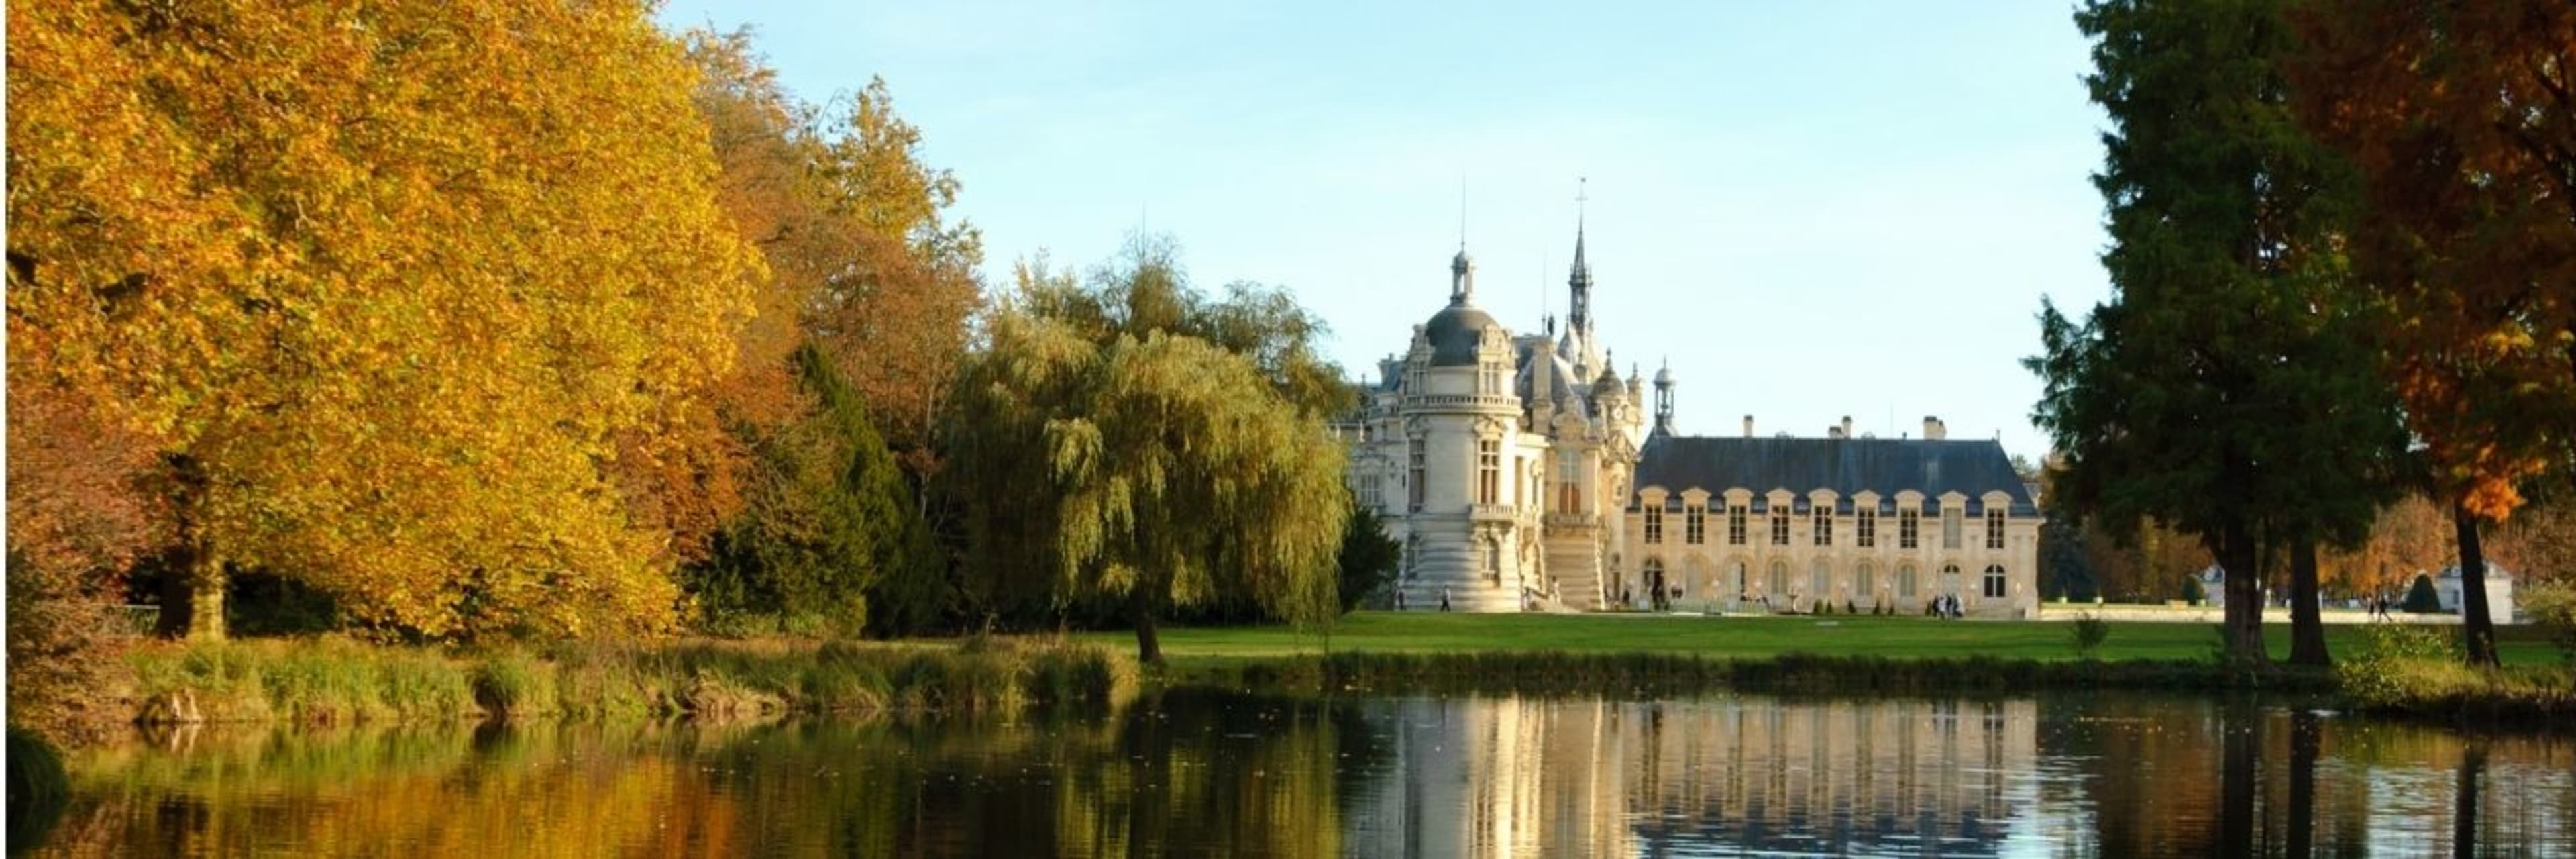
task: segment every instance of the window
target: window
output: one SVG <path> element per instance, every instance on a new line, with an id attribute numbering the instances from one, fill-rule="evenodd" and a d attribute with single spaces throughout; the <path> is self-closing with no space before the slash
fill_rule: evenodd
<path id="1" fill-rule="evenodd" d="M 1834 594 L 1829 561 L 1820 558 L 1814 562 L 1811 571 L 1811 596 L 1817 600 L 1827 600 Z"/>
<path id="2" fill-rule="evenodd" d="M 1727 509 L 1728 517 L 1728 544 L 1733 545 L 1745 545 L 1747 538 L 1747 521 L 1748 511 L 1746 505 L 1730 504 Z"/>
<path id="3" fill-rule="evenodd" d="M 1557 505 L 1559 511 L 1569 514 L 1579 513 L 1581 506 L 1579 484 L 1580 465 L 1574 456 L 1558 456 L 1559 486 Z"/>
<path id="4" fill-rule="evenodd" d="M 1514 487 L 1513 506 L 1518 507 L 1525 506 L 1526 502 L 1523 492 L 1526 485 L 1525 474 L 1526 459 L 1515 457 L 1514 462 L 1514 476 L 1513 483 Z"/>
<path id="5" fill-rule="evenodd" d="M 1774 560 L 1771 564 L 1769 570 L 1769 592 L 1775 594 L 1785 594 L 1788 589 L 1789 566 L 1785 560 Z"/>
<path id="6" fill-rule="evenodd" d="M 1984 571 L 1983 596 L 1992 599 L 2000 599 L 2006 597 L 2006 580 L 2004 568 L 2000 565 L 1988 565 Z"/>
<path id="7" fill-rule="evenodd" d="M 1741 560 L 1730 564 L 1731 578 L 1739 597 L 1750 596 L 1750 583 L 1747 567 Z"/>
<path id="8" fill-rule="evenodd" d="M 1917 570 L 1911 565 L 1901 565 L 1897 574 L 1897 587 L 1899 596 L 1906 598 L 1913 598 L 1917 595 L 1919 586 Z"/>
<path id="9" fill-rule="evenodd" d="M 1770 511 L 1771 538 L 1770 544 L 1784 546 L 1789 544 L 1790 531 L 1789 526 L 1788 511 L 1785 505 L 1773 505 Z"/>
<path id="10" fill-rule="evenodd" d="M 1907 549 L 1918 548 L 1919 510 L 1909 507 L 1899 511 L 1900 548 Z"/>
<path id="11" fill-rule="evenodd" d="M 1410 512 L 1422 511 L 1425 501 L 1426 480 L 1425 475 L 1425 455 L 1423 442 L 1417 439 L 1409 447 L 1409 466 L 1408 499 Z"/>
<path id="12" fill-rule="evenodd" d="M 1999 507 L 1989 506 L 1985 511 L 1985 547 L 1989 549 L 2004 549 L 2004 535 L 2005 511 Z"/>
<path id="13" fill-rule="evenodd" d="M 1693 504 L 1685 506 L 1686 544 L 1701 545 L 1705 543 L 1705 525 L 1706 509 L 1704 505 Z"/>
<path id="14" fill-rule="evenodd" d="M 1662 542 L 1662 515 L 1664 511 L 1661 502 L 1650 502 L 1643 509 L 1644 542 L 1648 544 L 1658 544 Z"/>
<path id="15" fill-rule="evenodd" d="M 1865 561 L 1855 567 L 1855 593 L 1874 598 L 1877 590 L 1874 567 Z"/>
<path id="16" fill-rule="evenodd" d="M 1361 503 L 1373 512 L 1383 512 L 1382 483 L 1382 476 L 1374 472 L 1363 473 L 1359 478 Z"/>
<path id="17" fill-rule="evenodd" d="M 1958 594 L 1960 569 L 1956 564 L 1945 564 L 1941 570 L 1941 588 L 1944 593 L 1954 595 Z"/>
<path id="18" fill-rule="evenodd" d="M 1875 504 L 1855 506 L 1855 545 L 1862 548 L 1875 547 L 1875 523 L 1877 512 Z"/>
<path id="19" fill-rule="evenodd" d="M 1814 505 L 1811 510 L 1811 517 L 1813 544 L 1817 546 L 1832 546 L 1833 516 L 1834 509 L 1832 502 L 1822 502 Z"/>
<path id="20" fill-rule="evenodd" d="M 1959 549 L 1962 542 L 1963 512 L 1960 508 L 1950 507 L 1942 510 L 1942 547 L 1946 549 Z"/>
<path id="21" fill-rule="evenodd" d="M 1499 500 L 1499 439 L 1479 439 L 1478 444 L 1478 464 L 1477 503 L 1485 505 L 1497 504 Z"/>

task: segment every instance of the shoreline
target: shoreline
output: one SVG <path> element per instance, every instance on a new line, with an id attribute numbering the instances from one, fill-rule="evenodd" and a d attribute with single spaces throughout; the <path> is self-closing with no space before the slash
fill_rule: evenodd
<path id="1" fill-rule="evenodd" d="M 2563 667 L 2524 665 L 2488 672 L 2432 662 L 2376 663 L 2368 668 L 2392 679 L 2357 690 L 2335 671 L 2279 666 L 2264 672 L 2233 671 L 2209 658 L 2055 658 L 2020 655 L 1783 652 L 1724 656 L 1635 650 L 1505 649 L 1390 650 L 1367 647 L 1231 654 L 1194 646 L 1182 630 L 1164 668 L 1146 668 L 1096 636 L 993 637 L 884 643 L 805 640 L 697 640 L 462 651 L 423 646 L 367 644 L 343 638 L 249 640 L 214 644 L 148 643 L 127 654 L 133 686 L 118 698 L 131 725 L 260 724 L 289 727 L 358 724 L 650 718 L 719 721 L 797 716 L 964 715 L 1113 707 L 1144 689 L 1210 688 L 1303 695 L 1482 695 L 1672 697 L 1728 692 L 1790 696 L 1985 696 L 2093 690 L 2287 694 L 2317 699 L 2321 706 L 2438 722 L 2541 729 L 2576 727 L 2576 687 Z M 2343 671 L 2361 663 L 2349 654 Z"/>

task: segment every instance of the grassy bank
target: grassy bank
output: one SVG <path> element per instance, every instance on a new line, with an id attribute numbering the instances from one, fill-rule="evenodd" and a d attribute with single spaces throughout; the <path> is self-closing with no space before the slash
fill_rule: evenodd
<path id="1" fill-rule="evenodd" d="M 1765 657 L 1709 658 L 1682 654 L 1577 652 L 1512 650 L 1462 653 L 1338 652 L 1323 656 L 1202 658 L 1175 662 L 1164 683 L 1305 692 L 1568 695 L 1650 698 L 1698 694 L 1718 689 L 1790 695 L 1898 695 L 1997 694 L 2050 689 L 2142 689 L 2195 690 L 2256 685 L 2276 691 L 2320 692 L 2332 688 L 2332 677 L 2321 671 L 2286 671 L 2260 678 L 2231 677 L 2208 661 L 2134 660 L 2111 662 L 2049 661 L 1982 656 L 1914 658 L 1876 655 L 1827 655 L 1791 653 Z"/>
<path id="2" fill-rule="evenodd" d="M 307 724 L 478 719 L 641 717 L 741 718 L 798 713 L 858 713 L 892 711 L 984 712 L 1112 700 L 1134 688 L 1133 662 L 1102 648 L 1062 641 L 982 638 L 939 644 L 872 644 L 788 641 L 571 644 L 542 649 L 445 652 L 428 648 L 373 646 L 336 638 L 255 640 L 196 645 L 167 644 L 139 648 L 130 655 L 137 721 L 152 723 L 281 721 Z"/>
<path id="3" fill-rule="evenodd" d="M 1161 648 L 1176 665 L 1207 660 L 1320 656 L 1328 650 L 1385 653 L 1537 652 L 1670 654 L 1717 659 L 1770 659 L 1793 653 L 1822 656 L 2077 661 L 2066 623 L 2011 621 L 1944 621 L 1915 617 L 1823 616 L 1714 618 L 1635 615 L 1482 614 L 1372 611 L 1354 613 L 1335 625 L 1328 637 L 1299 633 L 1286 627 L 1163 628 Z M 2212 624 L 2115 621 L 2096 656 L 2104 662 L 2147 661 L 2207 662 L 2218 640 Z M 2502 654 L 2507 665 L 2554 665 L 2560 658 L 2540 630 L 2529 627 L 2499 627 Z M 2330 649 L 2339 657 L 2358 652 L 2367 641 L 2369 625 L 2327 626 Z M 1098 631 L 1077 637 L 1104 647 L 1134 650 L 1132 634 Z M 2268 626 L 2265 633 L 2275 660 L 2288 657 L 2289 627 Z M 2455 633 L 2457 627 L 2426 627 Z"/>

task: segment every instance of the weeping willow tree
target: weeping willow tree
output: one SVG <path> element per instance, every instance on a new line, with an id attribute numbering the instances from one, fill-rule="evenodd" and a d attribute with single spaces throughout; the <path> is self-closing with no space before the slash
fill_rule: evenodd
<path id="1" fill-rule="evenodd" d="M 964 368 L 951 430 L 953 482 L 968 516 L 969 564 L 988 587 L 1044 591 L 1059 598 L 1117 600 L 1135 627 L 1142 661 L 1159 664 L 1156 619 L 1173 607 L 1243 599 L 1296 624 L 1328 622 L 1336 611 L 1336 562 L 1350 502 L 1342 483 L 1343 453 L 1323 426 L 1323 410 L 1301 402 L 1262 357 L 1189 332 L 1196 312 L 1141 315 L 1115 285 L 1166 277 L 1171 270 L 1138 266 L 1099 290 L 1081 290 L 1064 278 L 1023 271 L 1019 293 L 994 313 L 988 343 Z"/>

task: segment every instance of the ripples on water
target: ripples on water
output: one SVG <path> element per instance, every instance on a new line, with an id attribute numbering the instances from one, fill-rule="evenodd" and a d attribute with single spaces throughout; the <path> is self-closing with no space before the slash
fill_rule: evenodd
<path id="1" fill-rule="evenodd" d="M 1743 853 L 1933 855 L 2449 854 L 2462 836 L 2499 855 L 2576 855 L 2576 749 L 2565 737 L 2482 737 L 2233 700 L 2085 695 L 2001 700 L 1809 701 L 1737 696 L 1643 702 L 1498 698 L 1299 699 L 1176 690 L 1104 716 L 978 721 L 799 722 L 765 726 L 589 725 L 291 734 L 210 731 L 161 735 L 75 757 L 76 798 L 41 853 L 52 855 L 782 855 L 1739 855 Z"/>

